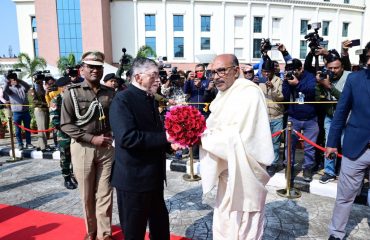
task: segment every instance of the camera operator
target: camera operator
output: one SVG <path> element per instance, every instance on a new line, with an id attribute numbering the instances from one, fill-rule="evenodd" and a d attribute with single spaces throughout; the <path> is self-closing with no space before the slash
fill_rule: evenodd
<path id="1" fill-rule="evenodd" d="M 50 111 L 50 102 L 61 93 L 61 88 L 58 87 L 56 83 L 56 81 L 51 75 L 49 76 L 45 76 L 45 82 L 44 86 L 45 94 L 45 98 Z M 57 132 L 56 128 L 54 131 L 53 129 L 53 139 L 55 147 L 58 147 Z M 65 78 L 69 83 L 69 78 L 62 77 Z"/>
<path id="2" fill-rule="evenodd" d="M 316 77 L 317 82 L 316 93 L 316 99 L 320 101 L 335 101 L 339 100 L 341 93 L 343 89 L 348 76 L 350 73 L 349 71 L 345 71 L 342 63 L 341 58 L 337 52 L 330 50 L 326 56 L 324 57 L 325 61 L 325 69 L 322 71 L 318 71 Z M 320 177 L 319 182 L 324 184 L 336 179 L 335 169 L 336 159 L 331 159 L 325 158 L 324 163 L 324 175 Z M 326 140 L 328 138 L 328 134 L 335 110 L 337 104 L 325 104 L 325 118 L 324 122 L 325 136 Z"/>
<path id="3" fill-rule="evenodd" d="M 30 128 L 31 117 L 29 111 L 29 103 L 27 94 L 30 89 L 30 87 L 25 81 L 18 79 L 17 74 L 13 71 L 9 71 L 6 77 L 5 83 L 4 92 L 9 98 L 9 101 L 11 105 L 11 110 L 13 114 L 13 121 L 19 125 L 23 124 L 25 128 Z M 21 129 L 16 125 L 16 136 L 18 148 L 21 151 L 24 147 L 22 137 Z M 26 141 L 26 148 L 31 149 L 35 147 L 31 143 L 31 136 L 30 132 L 26 131 L 25 133 Z"/>
<path id="4" fill-rule="evenodd" d="M 303 70 L 302 63 L 299 59 L 293 59 L 288 61 L 285 69 L 286 73 L 283 85 L 283 93 L 285 101 L 296 102 L 301 104 L 289 104 L 287 109 L 288 115 L 288 121 L 292 122 L 294 130 L 299 131 L 303 130 L 306 137 L 312 141 L 316 142 L 319 130 L 317 120 L 316 108 L 315 108 L 314 104 L 305 104 L 304 101 L 315 101 L 315 91 L 316 81 L 315 76 L 307 71 Z M 304 148 L 305 155 L 304 156 L 304 162 L 302 167 L 303 171 L 303 177 L 305 181 L 311 181 L 313 173 L 312 172 L 315 165 L 315 150 L 313 146 L 305 143 Z M 292 162 L 295 163 L 295 153 L 297 137 L 294 133 L 291 140 L 292 150 Z"/>
<path id="5" fill-rule="evenodd" d="M 274 61 L 268 60 L 263 62 L 262 69 L 262 76 L 267 80 L 263 82 L 265 83 L 260 83 L 259 86 L 263 92 L 266 99 L 268 111 L 271 134 L 283 130 L 283 121 L 284 109 L 283 105 L 274 102 L 284 101 L 284 96 L 282 92 L 282 86 L 283 82 L 281 78 L 275 75 L 275 70 Z M 277 170 L 279 161 L 280 150 L 281 135 L 272 138 L 273 142 L 274 154 L 275 158 L 271 165 L 272 166 L 267 167 L 267 171 L 270 176 L 273 176 Z"/>
<path id="6" fill-rule="evenodd" d="M 39 71 L 33 76 L 33 86 L 31 89 L 31 95 L 33 98 L 34 114 L 36 121 L 38 131 L 39 130 L 44 130 L 48 129 L 49 125 L 49 111 L 48 104 L 46 100 L 46 92 L 43 84 L 45 80 L 45 76 L 43 72 Z M 47 136 L 46 132 L 38 132 L 38 140 L 37 147 L 42 151 L 50 150 L 47 144 Z"/>

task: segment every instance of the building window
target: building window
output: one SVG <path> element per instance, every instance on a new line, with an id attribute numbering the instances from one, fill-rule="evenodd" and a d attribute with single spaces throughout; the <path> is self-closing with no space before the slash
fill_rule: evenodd
<path id="1" fill-rule="evenodd" d="M 254 31 L 252 32 L 257 33 L 261 33 L 262 31 L 262 17 L 254 17 Z"/>
<path id="2" fill-rule="evenodd" d="M 329 26 L 330 22 L 328 21 L 323 21 L 322 35 L 324 36 L 328 36 L 329 34 Z"/>
<path id="3" fill-rule="evenodd" d="M 174 31 L 183 31 L 184 24 L 183 23 L 183 15 L 174 15 L 173 17 L 173 21 Z"/>
<path id="4" fill-rule="evenodd" d="M 33 39 L 33 43 L 34 53 L 35 57 L 39 56 L 39 51 L 37 35 L 36 32 L 37 34 L 37 27 L 36 18 L 37 17 L 33 16 L 31 18 L 31 24 L 33 36 L 31 37 L 33 37 L 32 41 Z"/>
<path id="5" fill-rule="evenodd" d="M 67 56 L 71 53 L 74 54 L 76 59 L 80 59 L 83 51 L 82 46 L 81 16 L 80 15 L 80 1 L 69 1 L 57 0 L 57 18 L 58 24 L 59 44 L 60 56 Z"/>
<path id="6" fill-rule="evenodd" d="M 300 43 L 300 57 L 301 59 L 305 59 L 307 54 L 307 47 L 306 42 L 305 40 L 301 40 Z"/>
<path id="7" fill-rule="evenodd" d="M 349 4 L 350 2 L 350 0 L 344 0 L 344 4 Z"/>
<path id="8" fill-rule="evenodd" d="M 260 58 L 261 56 L 260 47 L 261 49 L 261 43 L 262 39 L 253 39 L 253 58 Z"/>
<path id="9" fill-rule="evenodd" d="M 34 49 L 35 57 L 38 57 L 39 56 L 39 52 L 38 39 L 36 38 L 37 39 L 33 39 L 33 45 Z"/>
<path id="10" fill-rule="evenodd" d="M 37 32 L 36 17 L 32 16 L 31 19 L 31 24 L 33 34 L 35 32 Z"/>
<path id="11" fill-rule="evenodd" d="M 244 17 L 235 17 L 234 20 L 234 36 L 235 38 L 239 37 L 242 37 L 243 33 L 243 25 Z"/>
<path id="12" fill-rule="evenodd" d="M 155 19 L 155 15 L 151 14 L 152 15 L 145 15 L 145 31 L 155 31 L 156 29 L 155 24 L 156 26 Z"/>
<path id="13" fill-rule="evenodd" d="M 184 57 L 184 38 L 182 37 L 174 37 L 174 57 Z"/>
<path id="14" fill-rule="evenodd" d="M 281 31 L 280 30 L 280 23 L 281 19 L 279 18 L 272 18 L 272 34 L 276 36 L 277 35 L 279 35 Z"/>
<path id="15" fill-rule="evenodd" d="M 343 22 L 342 31 L 342 37 L 348 37 L 348 33 L 349 23 Z"/>
<path id="16" fill-rule="evenodd" d="M 154 52 L 156 52 L 156 37 L 146 37 L 145 40 L 145 45 L 151 47 Z"/>
<path id="17" fill-rule="evenodd" d="M 330 2 L 330 0 L 324 0 L 324 2 Z"/>
<path id="18" fill-rule="evenodd" d="M 300 31 L 301 35 L 305 35 L 307 34 L 308 26 L 308 20 L 301 20 L 301 24 Z"/>
<path id="19" fill-rule="evenodd" d="M 201 37 L 201 50 L 210 50 L 210 38 L 208 37 Z"/>
<path id="20" fill-rule="evenodd" d="M 204 32 L 210 32 L 211 24 L 211 16 L 201 16 L 201 31 Z"/>
<path id="21" fill-rule="evenodd" d="M 238 59 L 242 59 L 243 57 L 243 48 L 234 48 L 234 54 Z"/>

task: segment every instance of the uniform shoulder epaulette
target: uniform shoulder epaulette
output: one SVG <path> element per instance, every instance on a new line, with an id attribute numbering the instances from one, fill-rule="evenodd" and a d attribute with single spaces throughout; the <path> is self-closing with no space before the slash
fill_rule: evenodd
<path id="1" fill-rule="evenodd" d="M 77 83 L 78 84 L 73 83 L 67 86 L 68 89 L 78 88 L 81 87 L 81 84 Z"/>

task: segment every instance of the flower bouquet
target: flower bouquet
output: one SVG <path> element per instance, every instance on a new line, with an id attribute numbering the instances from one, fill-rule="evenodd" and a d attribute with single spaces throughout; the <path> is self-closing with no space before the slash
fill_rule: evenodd
<path id="1" fill-rule="evenodd" d="M 168 111 L 165 116 L 165 128 L 167 131 L 168 137 L 171 142 L 178 144 L 183 147 L 189 147 L 190 159 L 190 175 L 186 174 L 184 175 L 184 179 L 190 181 L 195 181 L 200 180 L 199 176 L 194 175 L 193 168 L 193 163 L 192 146 L 200 142 L 200 137 L 206 128 L 205 119 L 198 109 L 194 107 L 190 106 L 175 106 Z"/>

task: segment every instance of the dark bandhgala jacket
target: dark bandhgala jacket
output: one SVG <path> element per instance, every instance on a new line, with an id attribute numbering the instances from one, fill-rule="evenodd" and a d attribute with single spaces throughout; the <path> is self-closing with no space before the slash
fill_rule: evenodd
<path id="1" fill-rule="evenodd" d="M 169 147 L 166 137 L 162 122 L 160 120 L 157 103 L 153 97 L 149 95 L 144 91 L 130 84 L 127 90 L 117 93 L 110 107 L 110 122 L 115 141 L 115 153 L 114 162 L 112 170 L 112 185 L 121 191 L 144 192 L 158 190 L 162 190 L 166 178 L 165 165 L 166 158 L 165 155 L 166 151 Z"/>

